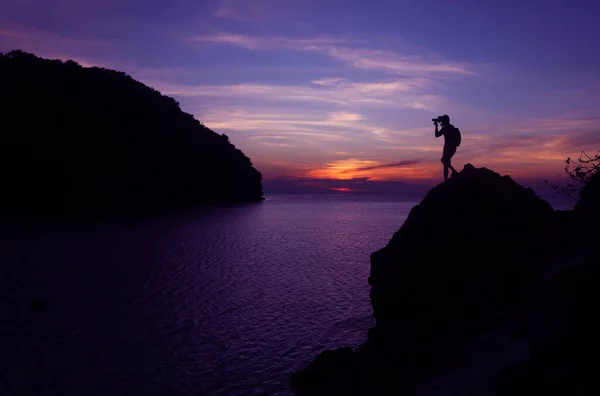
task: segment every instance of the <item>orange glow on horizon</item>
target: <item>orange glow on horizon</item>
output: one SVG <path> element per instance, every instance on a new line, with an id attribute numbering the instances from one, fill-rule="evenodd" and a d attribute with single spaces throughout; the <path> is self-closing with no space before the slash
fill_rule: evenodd
<path id="1" fill-rule="evenodd" d="M 345 188 L 343 187 L 341 188 L 332 188 L 330 189 L 334 191 L 345 192 L 350 192 L 353 190 L 349 188 Z"/>
<path id="2" fill-rule="evenodd" d="M 348 159 L 330 162 L 325 164 L 321 167 L 307 171 L 305 177 L 317 179 L 325 179 L 350 180 L 360 178 L 364 178 L 375 181 L 387 181 L 403 179 L 430 179 L 434 176 L 434 172 L 442 166 L 432 163 L 421 163 L 398 166 L 389 166 L 380 161 L 355 159 Z"/>

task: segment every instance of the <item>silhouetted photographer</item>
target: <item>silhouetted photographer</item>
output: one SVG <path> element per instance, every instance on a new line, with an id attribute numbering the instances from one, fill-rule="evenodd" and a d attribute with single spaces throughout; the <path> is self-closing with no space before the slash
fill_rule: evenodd
<path id="1" fill-rule="evenodd" d="M 451 165 L 451 159 L 455 153 L 461 142 L 461 135 L 459 129 L 450 124 L 450 119 L 448 115 L 443 115 L 431 120 L 435 123 L 435 137 L 444 136 L 445 141 L 443 149 L 443 154 L 441 161 L 444 166 L 444 180 L 447 181 L 448 177 L 448 169 L 452 170 L 452 176 L 458 173 Z M 443 127 L 438 132 L 438 122 Z"/>

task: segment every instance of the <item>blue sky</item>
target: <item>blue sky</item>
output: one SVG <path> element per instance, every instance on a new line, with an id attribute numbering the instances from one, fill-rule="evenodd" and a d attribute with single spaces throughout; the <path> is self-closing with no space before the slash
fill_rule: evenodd
<path id="1" fill-rule="evenodd" d="M 18 48 L 46 57 L 75 60 L 84 65 L 98 65 L 121 70 L 175 98 L 183 108 L 215 131 L 229 135 L 233 143 L 246 153 L 267 178 L 290 176 L 321 179 L 440 180 L 442 142 L 433 137 L 432 117 L 447 113 L 463 134 L 463 142 L 453 161 L 459 166 L 468 162 L 525 179 L 542 179 L 559 175 L 566 157 L 600 149 L 600 59 L 599 28 L 600 3 L 591 1 L 431 1 L 295 0 L 131 1 L 22 0 L 0 6 L 0 52 Z"/>

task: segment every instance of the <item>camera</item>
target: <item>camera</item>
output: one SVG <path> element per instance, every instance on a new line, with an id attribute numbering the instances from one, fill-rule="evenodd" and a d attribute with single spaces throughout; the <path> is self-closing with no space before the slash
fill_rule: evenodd
<path id="1" fill-rule="evenodd" d="M 438 123 L 444 123 L 448 124 L 450 120 L 448 115 L 442 115 L 435 118 L 433 118 L 432 121 L 437 124 Z"/>
<path id="2" fill-rule="evenodd" d="M 449 121 L 449 117 L 447 115 L 443 115 L 432 119 L 433 122 L 437 124 L 438 123 L 444 123 L 444 120 L 447 124 Z"/>

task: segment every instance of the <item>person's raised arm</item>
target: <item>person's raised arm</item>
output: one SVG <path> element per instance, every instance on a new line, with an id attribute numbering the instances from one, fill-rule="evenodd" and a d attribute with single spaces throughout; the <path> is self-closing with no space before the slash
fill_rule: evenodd
<path id="1" fill-rule="evenodd" d="M 443 131 L 442 133 L 443 127 L 442 130 L 438 130 L 438 124 L 436 121 L 435 126 L 435 136 L 436 138 L 441 136 L 443 135 Z"/>

